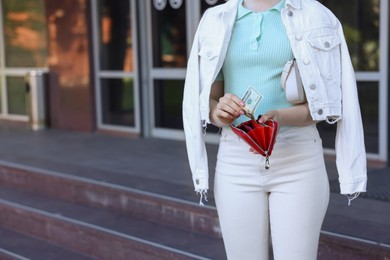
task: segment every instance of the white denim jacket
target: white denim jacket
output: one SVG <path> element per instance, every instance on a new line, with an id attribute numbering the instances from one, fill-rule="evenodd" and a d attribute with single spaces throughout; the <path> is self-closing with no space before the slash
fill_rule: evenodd
<path id="1" fill-rule="evenodd" d="M 352 194 L 366 191 L 367 176 L 366 171 L 366 156 L 362 123 L 357 92 L 356 80 L 341 24 L 331 11 L 315 0 L 286 0 L 285 6 L 281 12 L 282 20 L 286 29 L 293 53 L 297 61 L 306 93 L 311 115 L 314 120 L 326 120 L 330 125 L 337 122 L 336 147 L 336 160 L 340 184 L 341 194 Z M 196 192 L 205 195 L 208 189 L 208 164 L 204 138 L 204 128 L 210 123 L 209 114 L 210 110 L 209 99 L 211 86 L 224 62 L 237 12 L 237 6 L 240 0 L 229 0 L 227 3 L 208 9 L 200 21 L 188 62 L 183 101 L 183 121 L 190 167 Z"/>

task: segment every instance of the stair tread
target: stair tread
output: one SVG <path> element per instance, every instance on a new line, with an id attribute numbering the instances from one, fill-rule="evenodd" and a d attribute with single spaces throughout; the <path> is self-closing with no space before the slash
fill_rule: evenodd
<path id="1" fill-rule="evenodd" d="M 4 129 L 0 128 L 0 140 L 3 146 L 0 150 L 0 158 L 4 161 L 59 172 L 70 175 L 98 180 L 160 194 L 194 202 L 198 199 L 194 192 L 186 153 L 185 143 L 180 141 L 153 139 L 133 139 L 129 140 L 117 137 L 95 135 L 52 130 L 32 134 L 22 130 L 3 133 Z M 216 155 L 218 145 L 207 145 L 208 153 Z M 214 205 L 213 194 L 209 193 L 209 205 Z M 210 169 L 215 168 L 215 162 L 210 162 Z M 27 145 L 29 149 L 19 148 Z M 210 186 L 213 182 L 213 178 L 210 178 Z M 108 147 L 115 147 L 115 149 L 108 149 Z"/>
<path id="2" fill-rule="evenodd" d="M 72 164 L 64 162 L 51 160 L 44 158 L 35 158 L 15 155 L 14 158 L 6 158 L 7 161 L 0 160 L 0 165 L 14 164 L 18 167 L 24 167 L 41 172 L 47 171 L 70 177 L 83 178 L 86 180 L 97 181 L 103 183 L 115 185 L 125 188 L 136 189 L 142 191 L 149 192 L 178 199 L 192 203 L 197 203 L 198 197 L 196 193 L 194 192 L 190 175 L 187 176 L 188 182 L 187 184 L 171 182 L 171 179 L 157 179 L 151 178 L 149 173 L 142 169 L 134 169 L 137 171 L 143 173 L 142 176 L 136 175 L 129 176 L 128 169 L 125 172 L 117 169 L 111 169 L 111 170 L 76 164 Z M 209 193 L 207 205 L 215 206 L 214 198 L 212 193 Z M 210 185 L 214 184 L 212 178 L 210 178 Z M 0 153 L 2 160 L 5 157 Z M 23 164 L 19 162 L 23 160 Z"/>
<path id="3" fill-rule="evenodd" d="M 67 202 L 15 189 L 0 187 L 0 199 L 47 212 L 59 216 L 68 218 L 101 227 L 118 233 L 141 239 L 172 248 L 213 259 L 221 259 L 224 255 L 224 251 L 222 239 L 218 239 L 203 235 L 177 229 L 130 216 L 103 209 L 99 209 Z"/>
<path id="4" fill-rule="evenodd" d="M 58 259 L 86 260 L 91 260 L 92 258 L 83 255 L 58 246 L 45 241 L 40 239 L 29 236 L 24 235 L 14 231 L 4 228 L 0 228 L 0 248 L 8 252 L 10 252 L 16 255 L 21 256 L 21 258 L 45 260 Z"/>

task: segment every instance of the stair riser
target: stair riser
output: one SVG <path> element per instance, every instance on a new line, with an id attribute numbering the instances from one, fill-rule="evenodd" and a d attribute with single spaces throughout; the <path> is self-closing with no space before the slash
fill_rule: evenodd
<path id="1" fill-rule="evenodd" d="M 16 260 L 21 259 L 23 258 L 18 258 L 10 254 L 8 254 L 5 252 L 0 252 L 0 260 Z"/>
<path id="2" fill-rule="evenodd" d="M 0 223 L 3 227 L 17 231 L 26 235 L 34 236 L 73 251 L 101 259 L 148 259 L 153 260 L 170 259 L 192 259 L 190 257 L 168 250 L 127 238 L 123 237 L 89 226 L 71 222 L 54 217 L 41 214 L 21 208 L 16 208 L 6 204 L 0 204 Z"/>
<path id="3" fill-rule="evenodd" d="M 146 259 L 150 260 L 157 259 L 193 259 L 193 258 L 159 248 L 121 237 L 90 227 L 62 220 L 23 209 L 17 208 L 4 204 L 0 204 L 0 225 L 24 234 L 37 237 L 71 250 L 75 251 L 101 259 Z M 338 259 L 349 260 L 390 260 L 390 249 L 380 246 L 328 235 L 322 234 L 320 240 L 318 260 Z M 14 259 L 0 252 L 0 259 Z"/>
<path id="4" fill-rule="evenodd" d="M 349 260 L 390 260 L 390 248 L 358 241 L 329 235 L 321 234 L 319 248 L 318 260 L 338 259 Z"/>
<path id="5" fill-rule="evenodd" d="M 214 209 L 206 208 L 152 195 L 106 185 L 102 185 L 92 182 L 56 175 L 44 174 L 37 172 L 5 166 L 0 166 L 0 183 L 5 186 L 14 187 L 54 198 L 57 198 L 74 203 L 79 203 L 85 205 L 113 210 L 119 213 L 127 214 L 162 224 L 194 232 L 206 234 L 216 237 L 221 237 L 218 221 L 217 214 Z"/>
<path id="6" fill-rule="evenodd" d="M 25 190 L 73 202 L 96 207 L 108 209 L 164 224 L 182 228 L 192 231 L 200 232 L 215 236 L 220 238 L 220 233 L 217 216 L 215 210 L 200 207 L 147 195 L 88 182 L 26 170 L 4 166 L 0 166 L 0 184 L 8 186 L 20 188 Z M 390 250 L 383 247 L 357 242 L 325 235 L 321 235 L 319 249 L 319 254 L 318 259 L 323 260 L 339 258 L 347 260 L 351 259 L 355 260 L 372 259 L 390 260 Z M 0 252 L 0 259 L 13 259 L 8 257 Z M 26 228 L 30 230 L 33 228 Z"/>

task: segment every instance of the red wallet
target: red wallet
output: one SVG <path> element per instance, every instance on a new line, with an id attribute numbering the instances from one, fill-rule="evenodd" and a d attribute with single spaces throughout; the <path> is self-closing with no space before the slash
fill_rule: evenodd
<path id="1" fill-rule="evenodd" d="M 263 156 L 266 157 L 265 168 L 269 170 L 269 157 L 271 156 L 274 145 L 276 138 L 278 127 L 278 123 L 273 120 L 269 120 L 262 124 L 260 124 L 254 120 L 249 120 L 242 123 L 237 126 L 231 125 L 231 130 L 236 134 L 242 139 L 256 151 Z"/>

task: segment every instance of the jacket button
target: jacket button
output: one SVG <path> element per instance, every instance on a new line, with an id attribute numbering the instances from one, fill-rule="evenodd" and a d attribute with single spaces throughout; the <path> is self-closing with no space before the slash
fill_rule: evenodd
<path id="1" fill-rule="evenodd" d="M 287 14 L 288 16 L 292 17 L 293 15 L 293 13 L 290 9 Z"/>
<path id="2" fill-rule="evenodd" d="M 321 109 L 319 109 L 318 112 L 319 115 L 322 115 L 323 114 L 323 110 Z"/>
<path id="3" fill-rule="evenodd" d="M 295 37 L 295 39 L 299 41 L 302 40 L 303 36 L 302 38 L 302 34 L 297 34 Z"/>
<path id="4" fill-rule="evenodd" d="M 316 85 L 314 84 L 312 84 L 308 87 L 312 90 L 316 89 Z"/>
<path id="5" fill-rule="evenodd" d="M 330 46 L 330 44 L 327 40 L 325 43 L 324 41 L 324 46 L 325 48 L 329 48 Z"/>
<path id="6" fill-rule="evenodd" d="M 310 61 L 308 58 L 304 58 L 303 61 L 304 64 L 307 65 L 311 62 Z"/>

